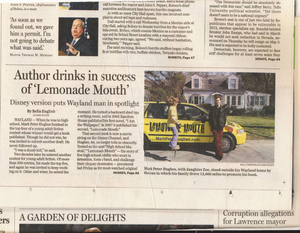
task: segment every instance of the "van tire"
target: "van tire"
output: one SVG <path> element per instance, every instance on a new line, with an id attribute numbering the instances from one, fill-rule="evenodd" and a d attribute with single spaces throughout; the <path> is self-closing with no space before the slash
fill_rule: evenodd
<path id="1" fill-rule="evenodd" d="M 231 135 L 227 134 L 223 134 L 222 141 L 222 149 L 223 153 L 227 153 L 234 149 L 235 148 L 235 144 L 234 140 Z"/>

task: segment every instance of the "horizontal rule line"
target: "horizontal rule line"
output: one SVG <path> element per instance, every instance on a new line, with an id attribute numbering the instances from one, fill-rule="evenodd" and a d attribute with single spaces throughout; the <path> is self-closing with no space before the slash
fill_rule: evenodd
<path id="1" fill-rule="evenodd" d="M 49 189 L 47 188 L 63 189 L 90 189 L 94 190 L 109 189 L 147 189 L 162 190 L 160 189 L 167 190 L 199 190 L 208 191 L 212 190 L 227 191 L 233 191 L 231 192 L 238 191 L 273 191 L 277 192 L 281 191 L 285 191 L 287 190 L 279 189 L 247 189 L 239 188 L 241 189 L 236 188 L 232 189 L 212 188 L 175 188 L 155 187 L 107 187 L 100 187 L 102 186 L 97 187 L 93 186 L 89 186 L 85 187 L 81 186 L 74 187 L 70 186 L 61 186 L 63 187 L 55 186 L 30 186 L 31 189 L 36 188 L 42 188 Z M 19 186 L 0 186 L 0 188 L 19 188 L 28 189 L 29 187 Z M 144 175 L 147 176 L 152 176 L 150 175 Z"/>
<path id="2" fill-rule="evenodd" d="M 81 67 L 104 67 L 102 66 L 109 67 L 137 67 L 141 68 L 143 67 L 148 68 L 146 67 L 156 68 L 154 67 L 161 68 L 174 68 L 179 69 L 177 68 L 192 69 L 207 68 L 214 69 L 212 68 L 225 69 L 243 69 L 262 70 L 280 70 L 280 68 L 266 68 L 248 67 L 208 67 L 210 66 L 202 67 L 189 67 L 171 66 L 148 66 L 130 65 L 105 65 L 101 64 L 97 65 L 81 65 L 83 64 L 77 65 L 79 64 L 73 65 L 67 64 L 63 65 L 49 64 L 6 64 L 4 65 L 11 66 L 45 66 L 52 67 L 50 66 L 59 67 L 65 67 L 67 66 L 72 67 L 72 66 L 76 67 L 80 66 Z"/>

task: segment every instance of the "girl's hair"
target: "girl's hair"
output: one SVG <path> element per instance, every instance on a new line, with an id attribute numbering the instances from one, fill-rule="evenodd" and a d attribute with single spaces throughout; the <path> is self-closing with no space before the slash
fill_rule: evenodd
<path id="1" fill-rule="evenodd" d="M 166 102 L 170 104 L 174 104 L 175 102 L 179 102 L 179 99 L 175 97 L 171 96 L 172 97 L 167 97 Z"/>

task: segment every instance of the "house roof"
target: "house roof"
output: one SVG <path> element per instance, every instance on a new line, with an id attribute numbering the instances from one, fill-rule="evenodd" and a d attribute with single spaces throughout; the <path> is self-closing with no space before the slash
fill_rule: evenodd
<path id="1" fill-rule="evenodd" d="M 191 77 L 198 73 L 192 73 L 185 75 L 186 78 L 185 83 L 183 89 L 185 91 L 196 91 L 194 92 L 203 91 L 216 91 L 223 92 L 238 93 L 243 93 L 246 91 L 244 87 L 244 83 L 241 77 L 237 76 L 239 79 L 238 89 L 228 89 L 228 85 L 227 83 L 228 77 L 232 75 L 207 75 L 203 76 L 198 74 L 202 79 L 202 88 L 200 89 L 191 88 Z"/>

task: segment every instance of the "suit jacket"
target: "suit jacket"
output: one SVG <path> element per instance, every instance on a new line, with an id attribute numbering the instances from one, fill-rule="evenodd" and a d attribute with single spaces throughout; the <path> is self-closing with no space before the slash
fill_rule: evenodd
<path id="1" fill-rule="evenodd" d="M 210 109 L 209 118 L 209 122 L 212 130 L 216 130 L 219 131 L 223 130 L 224 127 L 226 123 L 226 110 L 224 106 L 220 106 L 219 118 L 218 115 L 218 108 L 215 106 L 214 106 Z"/>
<path id="2" fill-rule="evenodd" d="M 84 36 L 82 36 L 73 47 L 77 50 L 80 51 L 80 56 L 97 56 L 98 54 L 98 46 L 94 45 L 93 41 L 91 40 L 86 39 Z M 65 51 L 69 48 L 66 44 L 62 47 L 61 51 L 65 53 L 66 55 L 68 52 L 69 51 Z M 75 56 L 70 52 L 68 56 Z M 73 42 L 71 41 L 67 42 L 70 44 Z"/>

